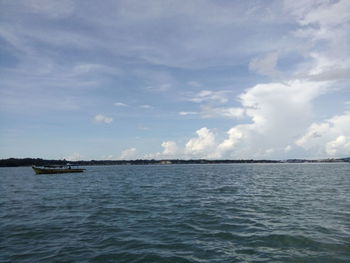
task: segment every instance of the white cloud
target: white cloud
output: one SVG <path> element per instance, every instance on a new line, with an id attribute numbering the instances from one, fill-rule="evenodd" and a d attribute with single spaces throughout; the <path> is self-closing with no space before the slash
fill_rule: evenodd
<path id="1" fill-rule="evenodd" d="M 165 156 L 173 156 L 177 154 L 179 150 L 177 144 L 173 141 L 166 141 L 161 144 L 161 145 L 164 149 L 162 153 Z"/>
<path id="2" fill-rule="evenodd" d="M 187 111 L 182 111 L 178 113 L 180 114 L 179 115 L 183 116 L 190 115 L 197 115 L 198 113 L 199 112 Z"/>
<path id="3" fill-rule="evenodd" d="M 113 118 L 105 116 L 101 114 L 97 114 L 94 118 L 95 122 L 99 123 L 103 123 L 110 124 L 113 120 Z"/>
<path id="4" fill-rule="evenodd" d="M 305 134 L 297 139 L 295 143 L 299 146 L 303 148 L 308 151 L 313 152 L 320 156 L 332 155 L 331 156 L 337 155 L 341 157 L 341 155 L 350 155 L 350 112 L 343 113 L 345 114 L 335 116 L 332 118 L 319 123 L 312 123 Z"/>
<path id="5" fill-rule="evenodd" d="M 281 73 L 276 69 L 278 58 L 278 53 L 276 52 L 271 52 L 273 53 L 269 53 L 262 57 L 254 58 L 249 64 L 249 69 L 258 73 L 259 74 L 273 77 L 277 77 Z"/>
<path id="6" fill-rule="evenodd" d="M 202 109 L 201 115 L 205 118 L 215 118 L 219 117 L 230 118 L 240 118 L 244 116 L 245 112 L 246 111 L 242 108 L 234 107 L 219 107 L 203 106 Z"/>
<path id="7" fill-rule="evenodd" d="M 241 117 L 243 114 L 251 120 L 250 122 L 236 125 L 227 131 L 227 138 L 220 141 L 218 141 L 214 132 L 205 127 L 196 131 L 197 137 L 189 139 L 182 151 L 176 144 L 177 153 L 190 158 L 281 158 L 292 151 L 295 152 L 294 142 L 296 137 L 304 132 L 308 127 L 313 118 L 313 101 L 327 90 L 328 84 L 319 82 L 311 82 L 299 80 L 295 80 L 284 83 L 276 83 L 260 84 L 248 89 L 243 93 L 239 97 L 241 104 L 241 108 L 234 108 L 230 114 L 222 109 L 214 114 L 227 114 L 231 117 Z M 338 151 L 339 143 L 331 143 L 328 147 L 330 152 Z M 163 156 L 159 152 L 157 156 Z M 166 143 L 161 146 L 165 147 Z"/>
<path id="8" fill-rule="evenodd" d="M 350 152 L 350 136 L 343 136 L 343 135 L 336 138 L 336 139 L 327 143 L 325 148 L 328 155 L 334 156 L 338 155 L 339 157 L 343 157 L 340 155 L 346 156 L 344 155 L 349 156 Z"/>
<path id="9" fill-rule="evenodd" d="M 290 145 L 287 145 L 284 150 L 285 152 L 289 152 L 294 148 Z"/>
<path id="10" fill-rule="evenodd" d="M 114 160 L 115 159 L 113 155 L 106 155 L 101 158 L 104 160 Z"/>
<path id="11" fill-rule="evenodd" d="M 79 153 L 78 152 L 74 152 L 74 153 L 64 158 L 65 159 L 68 161 L 78 161 L 83 160 L 83 156 Z"/>
<path id="12" fill-rule="evenodd" d="M 309 56 L 312 60 L 310 67 L 307 71 L 307 73 L 301 73 L 300 75 L 312 81 L 333 81 L 345 79 L 349 79 L 350 67 L 350 61 L 344 53 L 344 58 L 340 58 L 332 57 L 326 54 L 314 52 L 312 52 Z M 350 38 L 350 33 L 349 36 Z"/>
<path id="13" fill-rule="evenodd" d="M 309 80 L 320 81 L 335 80 L 349 78 L 350 58 L 350 48 L 349 44 L 350 32 L 350 3 L 348 0 L 330 1 L 314 0 L 316 1 L 303 1 L 285 0 L 285 8 L 294 15 L 301 27 L 295 31 L 295 36 L 301 38 L 304 52 L 304 56 L 309 56 L 311 60 L 307 69 L 307 73 Z M 301 68 L 299 73 L 305 73 L 305 68 Z"/>
<path id="14" fill-rule="evenodd" d="M 179 148 L 175 141 L 165 141 L 160 145 L 163 147 L 163 151 L 154 153 L 145 154 L 143 158 L 148 159 L 164 159 L 179 158 L 183 158 L 183 150 Z"/>
<path id="15" fill-rule="evenodd" d="M 127 149 L 123 151 L 122 152 L 120 156 L 120 159 L 124 160 L 128 160 L 135 159 L 137 156 L 138 152 L 136 148 L 131 148 Z"/>
<path id="16" fill-rule="evenodd" d="M 187 100 L 197 103 L 209 103 L 224 104 L 228 102 L 229 98 L 228 99 L 228 94 L 232 93 L 232 91 L 226 91 L 228 90 L 220 91 L 203 90 L 201 91 L 190 98 Z"/>
<path id="17" fill-rule="evenodd" d="M 115 101 L 114 106 L 121 107 L 127 107 L 130 106 L 126 104 L 121 102 L 116 102 Z"/>
<path id="18" fill-rule="evenodd" d="M 196 157 L 211 158 L 215 153 L 215 147 L 216 143 L 215 138 L 215 134 L 207 128 L 205 127 L 204 127 L 196 131 L 196 133 L 198 137 L 190 139 L 186 144 L 185 149 L 185 153 L 191 155 L 198 156 Z"/>
<path id="19" fill-rule="evenodd" d="M 301 18 L 300 23 L 304 25 L 314 24 L 318 24 L 324 27 L 332 27 L 340 25 L 345 23 L 350 20 L 350 5 L 349 1 L 345 0 L 341 0 L 336 2 L 332 1 L 318 1 L 318 3 Z"/>
<path id="20" fill-rule="evenodd" d="M 349 79 L 350 77 L 350 67 L 346 68 L 341 67 L 337 67 L 333 66 L 331 69 L 327 69 L 320 73 L 312 74 L 311 73 L 308 77 L 309 80 L 316 81 L 331 81 L 345 79 Z"/>
<path id="21" fill-rule="evenodd" d="M 241 125 L 237 125 L 237 126 L 232 128 L 227 132 L 228 138 L 223 141 L 223 142 L 219 144 L 217 150 L 219 158 L 220 157 L 228 151 L 229 151 L 235 148 L 236 144 L 242 139 L 244 138 L 244 131 L 247 127 L 249 129 L 250 126 L 245 125 L 239 126 Z"/>
<path id="22" fill-rule="evenodd" d="M 149 105 L 140 105 L 140 108 L 146 109 L 150 109 L 155 108 L 153 106 Z"/>
<path id="23" fill-rule="evenodd" d="M 284 152 L 285 145 L 293 143 L 295 136 L 302 133 L 308 126 L 313 117 L 312 112 L 312 101 L 324 92 L 324 85 L 320 83 L 316 83 L 303 81 L 291 81 L 285 84 L 279 83 L 259 84 L 240 95 L 241 102 L 247 116 L 251 119 L 252 123 L 236 125 L 228 131 L 228 138 L 218 145 L 217 151 L 219 156 L 228 155 L 232 156 L 263 157 L 267 154 Z"/>

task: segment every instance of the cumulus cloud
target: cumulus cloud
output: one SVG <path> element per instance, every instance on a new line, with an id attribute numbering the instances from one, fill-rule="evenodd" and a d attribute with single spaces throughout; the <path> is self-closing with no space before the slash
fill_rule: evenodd
<path id="1" fill-rule="evenodd" d="M 332 118 L 319 123 L 312 123 L 304 135 L 298 138 L 295 143 L 306 150 L 317 153 L 320 156 L 326 156 L 328 155 L 333 156 L 350 155 L 350 112 L 343 113 L 345 114 L 335 116 Z"/>
<path id="2" fill-rule="evenodd" d="M 185 153 L 189 155 L 193 155 L 199 157 L 211 158 L 215 152 L 216 141 L 214 132 L 205 127 L 202 128 L 196 131 L 197 137 L 190 139 L 186 144 L 185 149 Z"/>
<path id="3" fill-rule="evenodd" d="M 176 142 L 172 141 L 164 141 L 163 143 L 162 141 L 161 147 L 163 148 L 163 152 L 149 153 L 145 155 L 144 154 L 144 158 L 149 159 L 164 159 L 179 158 L 183 158 L 183 149 L 179 148 Z"/>
<path id="4" fill-rule="evenodd" d="M 342 136 L 344 135 L 337 137 L 336 139 L 327 143 L 325 148 L 327 153 L 328 154 L 332 156 L 342 156 L 340 155 L 346 156 L 344 155 L 348 156 L 350 152 L 350 136 Z"/>
<path id="5" fill-rule="evenodd" d="M 123 150 L 120 156 L 120 159 L 124 160 L 128 160 L 135 159 L 137 156 L 138 152 L 136 148 L 130 148 Z"/>
<path id="6" fill-rule="evenodd" d="M 238 111 L 231 115 L 237 118 L 243 114 L 250 122 L 236 125 L 227 131 L 226 138 L 220 141 L 212 130 L 204 127 L 196 131 L 197 137 L 192 138 L 187 142 L 182 151 L 177 145 L 177 152 L 191 158 L 280 158 L 295 149 L 295 141 L 298 136 L 307 130 L 314 117 L 313 112 L 313 103 L 315 99 L 323 94 L 327 91 L 328 83 L 315 82 L 311 82 L 303 80 L 295 80 L 284 83 L 274 83 L 260 84 L 248 89 L 239 96 L 241 106 Z M 346 148 L 340 148 L 340 143 L 348 140 L 340 136 L 347 136 L 349 132 L 338 133 L 333 138 L 326 141 L 324 145 L 328 144 L 328 154 L 344 152 Z M 343 129 L 350 126 L 346 117 L 339 117 L 333 120 Z M 319 133 L 322 132 L 322 124 L 311 130 L 306 137 L 320 137 Z M 310 141 L 304 138 L 296 144 L 300 146 L 305 144 L 301 141 Z M 168 145 L 164 143 L 163 147 Z"/>
<path id="7" fill-rule="evenodd" d="M 285 147 L 294 141 L 295 137 L 306 129 L 312 119 L 312 101 L 323 93 L 325 86 L 320 83 L 307 82 L 303 81 L 291 81 L 285 84 L 279 83 L 259 84 L 247 90 L 240 97 L 241 103 L 246 113 L 246 116 L 251 119 L 251 123 L 237 125 L 231 128 L 227 133 L 227 138 L 217 146 L 217 154 L 220 156 L 228 155 L 233 157 L 238 156 L 244 156 L 248 158 L 252 156 L 264 156 L 284 152 Z"/>
<path id="8" fill-rule="evenodd" d="M 165 156 L 173 156 L 177 154 L 179 150 L 177 144 L 173 141 L 166 141 L 161 144 L 161 145 L 164 149 L 162 153 Z"/>
<path id="9" fill-rule="evenodd" d="M 104 115 L 100 114 L 98 114 L 94 117 L 94 121 L 97 123 L 103 123 L 110 124 L 113 120 L 113 118 L 112 117 L 108 117 Z"/>
<path id="10" fill-rule="evenodd" d="M 232 128 L 227 132 L 228 138 L 218 145 L 217 152 L 219 157 L 223 156 L 223 154 L 235 148 L 236 144 L 242 139 L 246 136 L 245 133 L 245 131 L 249 131 L 250 129 L 250 125 L 239 125 L 237 126 Z"/>

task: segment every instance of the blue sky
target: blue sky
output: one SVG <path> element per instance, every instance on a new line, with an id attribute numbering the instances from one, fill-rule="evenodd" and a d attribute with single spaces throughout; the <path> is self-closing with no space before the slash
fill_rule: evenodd
<path id="1" fill-rule="evenodd" d="M 76 160 L 80 159 L 197 158 L 231 159 L 262 158 L 271 159 L 344 157 L 350 154 L 350 2 L 346 0 L 333 1 L 309 0 L 262 1 L 156 0 L 137 1 L 107 0 L 101 2 L 85 0 L 16 0 L 0 2 L 0 158 L 17 157 L 34 157 Z"/>

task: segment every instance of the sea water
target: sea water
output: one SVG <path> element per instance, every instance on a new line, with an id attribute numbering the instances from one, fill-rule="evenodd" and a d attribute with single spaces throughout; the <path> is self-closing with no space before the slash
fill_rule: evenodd
<path id="1" fill-rule="evenodd" d="M 35 175 L 30 167 L 10 168 L 0 168 L 0 262 L 93 262 L 97 263 L 116 262 L 202 262 L 311 262 L 350 262 L 350 164 L 346 163 L 314 164 L 242 164 L 220 165 L 160 165 L 138 166 L 91 166 L 82 174 Z"/>

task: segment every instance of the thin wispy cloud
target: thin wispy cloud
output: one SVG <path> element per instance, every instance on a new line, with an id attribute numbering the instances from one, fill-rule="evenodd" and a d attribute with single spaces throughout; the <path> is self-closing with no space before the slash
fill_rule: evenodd
<path id="1" fill-rule="evenodd" d="M 150 109 L 155 108 L 151 105 L 146 104 L 138 106 L 143 109 Z"/>
<path id="2" fill-rule="evenodd" d="M 189 84 L 187 85 L 194 87 L 202 87 L 202 84 L 196 81 L 190 81 L 186 83 Z"/>
<path id="3" fill-rule="evenodd" d="M 115 102 L 113 105 L 117 107 L 127 107 L 130 106 L 126 104 L 121 102 Z"/>
<path id="4" fill-rule="evenodd" d="M 228 102 L 229 100 L 229 95 L 233 92 L 227 90 L 221 91 L 203 90 L 192 96 L 193 97 L 188 98 L 188 102 L 189 101 L 197 103 L 209 103 L 224 104 Z"/>
<path id="5" fill-rule="evenodd" d="M 94 117 L 94 121 L 97 123 L 100 123 L 111 124 L 109 123 L 113 122 L 113 118 L 109 117 L 106 116 L 101 114 L 98 114 Z"/>
<path id="6" fill-rule="evenodd" d="M 192 115 L 197 115 L 198 113 L 199 112 L 187 111 L 182 111 L 178 113 L 180 114 L 179 115 L 183 116 Z"/>
<path id="7" fill-rule="evenodd" d="M 201 113 L 202 117 L 207 118 L 221 118 L 219 117 L 228 118 L 239 118 L 243 117 L 245 113 L 245 109 L 244 108 L 234 107 L 219 107 L 204 106 L 202 109 Z"/>

